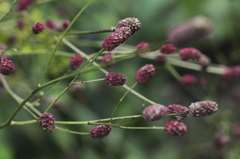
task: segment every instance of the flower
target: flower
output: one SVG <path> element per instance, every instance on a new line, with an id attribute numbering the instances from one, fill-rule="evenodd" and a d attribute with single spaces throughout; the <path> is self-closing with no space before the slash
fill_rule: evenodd
<path id="1" fill-rule="evenodd" d="M 109 63 L 113 61 L 114 59 L 114 58 L 111 54 L 107 54 L 103 56 L 102 59 L 102 63 Z"/>
<path id="2" fill-rule="evenodd" d="M 65 20 L 62 24 L 63 28 L 65 29 L 69 26 L 70 22 L 69 20 Z"/>
<path id="3" fill-rule="evenodd" d="M 75 56 L 71 58 L 70 63 L 70 69 L 74 70 L 78 68 L 80 68 L 78 67 L 82 64 L 83 60 L 82 56 L 78 54 L 79 55 L 75 55 Z"/>
<path id="4" fill-rule="evenodd" d="M 169 121 L 171 122 L 167 122 L 164 126 L 164 130 L 166 134 L 177 136 L 183 136 L 185 134 L 187 130 L 187 126 L 183 123 L 182 123 L 175 121 Z"/>
<path id="5" fill-rule="evenodd" d="M 55 30 L 56 28 L 56 23 L 52 20 L 48 19 L 45 23 L 47 28 L 48 27 L 50 29 Z"/>
<path id="6" fill-rule="evenodd" d="M 107 37 L 107 38 L 103 40 L 102 44 L 102 48 L 103 48 L 108 51 L 112 51 L 113 50 L 118 46 L 124 42 L 128 39 L 130 38 L 131 33 L 131 29 L 128 27 L 120 27 L 122 28 L 117 28 L 115 32 L 111 33 L 112 34 Z"/>
<path id="7" fill-rule="evenodd" d="M 199 61 L 201 57 L 202 53 L 198 50 L 194 48 L 185 48 L 181 50 L 180 51 L 180 56 L 182 60 L 187 60 L 191 59 L 195 61 Z"/>
<path id="8" fill-rule="evenodd" d="M 187 86 L 191 86 L 196 84 L 197 82 L 197 80 L 195 76 L 190 74 L 188 74 L 183 76 L 182 75 L 181 81 L 182 85 Z"/>
<path id="9" fill-rule="evenodd" d="M 146 42 L 142 42 L 140 43 L 136 46 L 136 50 L 137 49 L 135 53 L 137 54 L 144 53 L 148 52 L 149 48 L 149 44 Z"/>
<path id="10" fill-rule="evenodd" d="M 17 9 L 18 11 L 22 11 L 28 8 L 35 0 L 20 0 L 17 4 Z"/>
<path id="11" fill-rule="evenodd" d="M 39 22 L 37 22 L 37 24 L 36 22 L 32 28 L 32 32 L 33 34 L 37 34 L 41 33 L 44 29 L 44 24 L 43 24 Z"/>
<path id="12" fill-rule="evenodd" d="M 54 125 L 55 121 L 55 118 L 53 114 L 49 113 L 45 113 L 41 115 L 38 120 L 40 124 L 40 125 L 43 129 L 45 131 L 52 132 L 55 128 L 55 123 Z"/>
<path id="13" fill-rule="evenodd" d="M 161 53 L 165 54 L 169 54 L 175 51 L 176 49 L 176 47 L 172 44 L 166 44 L 164 45 L 159 49 Z"/>
<path id="14" fill-rule="evenodd" d="M 150 121 L 153 121 L 165 118 L 165 117 L 168 113 L 168 108 L 162 105 L 158 104 L 153 104 L 155 105 L 151 105 L 147 107 L 143 110 L 143 114 L 142 112 L 144 118 Z"/>
<path id="15" fill-rule="evenodd" d="M 124 75 L 115 73 L 108 73 L 107 75 L 106 73 L 105 79 L 106 83 L 113 86 L 121 86 L 125 84 L 126 83 L 126 79 Z"/>
<path id="16" fill-rule="evenodd" d="M 140 84 L 144 84 L 150 81 L 153 76 L 155 73 L 155 67 L 151 64 L 146 64 L 146 65 L 139 69 L 136 73 L 135 77 L 136 81 Z"/>
<path id="17" fill-rule="evenodd" d="M 90 132 L 90 136 L 95 139 L 100 139 L 106 137 L 111 131 L 112 127 L 107 125 L 99 125 L 99 126 L 92 128 Z"/>
<path id="18" fill-rule="evenodd" d="M 2 73 L 2 74 L 7 76 L 13 73 L 14 73 L 14 65 L 12 61 L 7 59 L 5 59 L 5 60 L 1 62 L 0 67 L 0 73 Z"/>
<path id="19" fill-rule="evenodd" d="M 130 17 L 128 18 L 127 18 L 120 20 L 116 26 L 116 29 L 124 27 L 129 27 L 131 30 L 131 34 L 133 34 L 140 29 L 141 25 L 140 19 L 139 21 L 138 18 Z"/>
<path id="20" fill-rule="evenodd" d="M 207 101 L 195 102 L 197 103 L 192 103 L 189 107 L 190 114 L 194 116 L 195 117 L 199 117 L 211 115 L 216 112 L 217 112 L 218 108 L 218 104 L 217 103 L 212 101 L 206 100 Z"/>
<path id="21" fill-rule="evenodd" d="M 187 112 L 188 112 L 188 108 L 180 105 L 172 104 L 174 105 L 170 105 L 166 108 L 168 108 L 168 114 L 182 113 Z M 182 120 L 186 119 L 189 115 L 190 114 L 187 113 L 183 114 L 179 116 L 171 116 L 172 118 L 178 120 Z"/>

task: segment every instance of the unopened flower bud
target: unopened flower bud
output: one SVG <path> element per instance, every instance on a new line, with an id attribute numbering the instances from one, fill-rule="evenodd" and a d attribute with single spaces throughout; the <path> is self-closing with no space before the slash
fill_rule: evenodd
<path id="1" fill-rule="evenodd" d="M 45 113 L 41 115 L 38 121 L 39 121 L 40 125 L 43 129 L 45 131 L 52 132 L 55 128 L 55 118 L 53 114 L 49 113 Z"/>

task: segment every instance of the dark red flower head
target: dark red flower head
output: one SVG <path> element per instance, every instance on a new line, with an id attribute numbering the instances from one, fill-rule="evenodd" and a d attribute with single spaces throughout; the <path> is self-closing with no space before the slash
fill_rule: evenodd
<path id="1" fill-rule="evenodd" d="M 182 60 L 187 60 L 191 59 L 195 61 L 196 61 L 200 60 L 202 53 L 198 50 L 194 48 L 185 48 L 181 50 L 180 51 L 180 56 Z"/>
<path id="2" fill-rule="evenodd" d="M 14 73 L 14 65 L 12 61 L 7 59 L 5 59 L 5 60 L 1 62 L 0 67 L 0 73 L 7 76 L 13 73 Z"/>
<path id="3" fill-rule="evenodd" d="M 33 34 L 37 34 L 41 33 L 44 29 L 44 24 L 43 24 L 39 22 L 37 22 L 37 24 L 36 22 L 32 28 L 32 32 Z"/>
<path id="4" fill-rule="evenodd" d="M 142 42 L 140 43 L 136 46 L 137 51 L 136 49 L 136 54 L 145 53 L 149 51 L 149 43 L 145 42 Z"/>
<path id="5" fill-rule="evenodd" d="M 100 139 L 105 137 L 108 136 L 111 131 L 112 127 L 107 125 L 99 125 L 99 126 L 92 128 L 90 132 L 90 136 L 95 139 Z"/>
<path id="6" fill-rule="evenodd" d="M 182 136 L 186 133 L 187 129 L 187 126 L 183 123 L 182 123 L 175 121 L 170 121 L 172 122 L 168 122 L 164 125 L 164 129 L 165 133 L 170 135 L 177 136 Z"/>
<path id="7" fill-rule="evenodd" d="M 62 24 L 63 28 L 65 28 L 65 29 L 69 26 L 70 22 L 69 20 L 65 20 Z"/>
<path id="8" fill-rule="evenodd" d="M 107 54 L 103 56 L 102 59 L 102 63 L 108 63 L 113 61 L 114 59 L 114 58 L 111 54 Z"/>
<path id="9" fill-rule="evenodd" d="M 22 11 L 28 8 L 35 0 L 20 0 L 17 4 L 17 9 L 18 11 Z"/>
<path id="10" fill-rule="evenodd" d="M 191 86 L 196 84 L 197 82 L 197 80 L 195 76 L 194 75 L 186 74 L 188 75 L 184 75 L 181 79 L 181 81 L 182 85 L 187 86 Z"/>
<path id="11" fill-rule="evenodd" d="M 168 108 L 168 114 L 182 113 L 187 112 L 188 112 L 188 108 L 180 105 L 172 104 L 174 105 L 170 105 L 166 108 Z M 178 116 L 171 116 L 172 118 L 178 120 L 182 120 L 186 119 L 189 115 L 189 113 L 185 113 L 187 114 L 183 114 Z"/>
<path id="12" fill-rule="evenodd" d="M 105 79 L 106 83 L 113 86 L 121 86 L 125 84 L 126 83 L 126 79 L 124 75 L 119 74 L 115 73 L 108 73 L 107 75 L 106 73 Z"/>
<path id="13" fill-rule="evenodd" d="M 49 113 L 45 113 L 41 115 L 38 121 L 39 121 L 40 125 L 43 129 L 45 131 L 52 132 L 55 128 L 55 123 L 54 125 L 55 121 L 55 116 L 54 118 L 53 114 Z"/>
<path id="14" fill-rule="evenodd" d="M 70 69 L 74 70 L 78 68 L 80 68 L 78 67 L 82 64 L 83 60 L 82 56 L 78 54 L 79 55 L 75 55 L 75 56 L 71 58 L 70 63 Z"/>
<path id="15" fill-rule="evenodd" d="M 153 76 L 155 73 L 155 67 L 151 64 L 146 64 L 146 65 L 139 69 L 136 73 L 135 77 L 136 81 L 140 84 L 144 84 L 150 81 Z"/>
<path id="16" fill-rule="evenodd" d="M 165 54 L 169 54 L 175 51 L 176 49 L 176 47 L 172 44 L 166 44 L 164 45 L 159 49 L 161 53 Z"/>

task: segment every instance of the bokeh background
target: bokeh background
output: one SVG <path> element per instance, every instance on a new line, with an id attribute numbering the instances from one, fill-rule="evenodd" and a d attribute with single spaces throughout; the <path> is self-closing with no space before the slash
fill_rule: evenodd
<path id="1" fill-rule="evenodd" d="M 214 115 L 202 118 L 189 117 L 184 123 L 188 126 L 188 132 L 183 136 L 169 136 L 162 130 L 129 130 L 113 128 L 111 134 L 103 139 L 97 140 L 90 137 L 70 134 L 56 130 L 51 133 L 44 132 L 38 124 L 6 127 L 0 130 L 0 159 L 48 159 L 52 158 L 75 159 L 111 159 L 154 159 L 158 158 L 171 159 L 218 159 L 222 158 L 237 159 L 240 154 L 239 149 L 240 143 L 234 136 L 234 125 L 239 122 L 239 106 L 238 85 L 237 81 L 229 84 L 227 88 L 215 83 L 220 76 L 211 74 L 210 88 L 216 96 L 215 100 L 219 105 L 219 111 Z M 214 64 L 230 66 L 239 65 L 240 51 L 239 45 L 240 37 L 240 0 L 180 0 L 130 0 L 95 0 L 84 12 L 73 26 L 72 30 L 79 31 L 109 29 L 117 24 L 119 20 L 128 17 L 137 17 L 142 23 L 141 29 L 137 32 L 125 43 L 125 47 L 133 48 L 142 41 L 148 42 L 152 50 L 157 49 L 167 42 L 166 36 L 169 29 L 178 24 L 200 15 L 208 17 L 215 26 L 210 36 L 212 43 L 205 39 L 179 47 L 178 50 L 184 47 L 196 47 L 209 57 Z M 126 90 L 122 87 L 112 87 L 103 82 L 87 83 L 71 89 L 61 98 L 49 112 L 54 114 L 57 120 L 76 121 L 86 121 L 110 117 L 112 111 L 119 100 Z M 0 25 L 0 42 L 10 48 L 21 42 L 31 31 L 34 22 L 40 22 L 44 23 L 49 19 L 57 21 L 72 20 L 77 13 L 88 1 L 84 0 L 70 0 L 52 1 L 39 0 L 20 13 L 15 6 L 9 15 Z M 36 87 L 51 52 L 57 41 L 47 28 L 42 34 L 32 36 L 13 51 L 9 51 L 7 55 L 16 64 L 16 72 L 13 76 L 5 77 L 10 87 L 15 93 L 24 98 Z M 156 102 L 164 105 L 177 104 L 187 106 L 198 100 L 187 90 L 162 66 L 155 61 L 139 57 L 135 57 L 105 68 L 107 71 L 123 74 L 127 77 L 127 85 L 130 86 L 135 83 L 134 77 L 137 70 L 145 64 L 153 64 L 156 68 L 156 74 L 149 83 L 133 88 L 144 96 Z M 78 48 L 88 54 L 94 53 L 101 49 L 101 41 L 111 33 L 102 33 L 89 35 L 67 36 L 68 40 Z M 68 69 L 70 58 L 76 54 L 73 50 L 61 43 L 59 50 L 65 53 L 61 56 L 55 55 L 45 80 L 48 81 L 63 75 Z M 130 93 L 129 93 L 120 106 L 115 115 L 122 116 L 141 114 L 144 108 L 149 105 L 147 102 Z M 39 106 L 35 107 L 43 112 L 48 106 L 67 85 L 71 79 L 60 81 L 53 89 L 51 86 L 38 93 L 30 102 L 39 99 Z M 0 123 L 5 122 L 14 110 L 19 105 L 6 91 L 2 85 L 0 91 Z M 152 123 L 142 119 L 134 121 L 130 126 L 162 126 L 173 119 L 167 118 Z M 214 142 L 215 136 L 218 132 L 222 132 L 232 140 L 219 149 Z M 104 78 L 104 74 L 96 70 L 80 75 L 79 81 Z M 34 119 L 23 108 L 13 120 L 19 121 Z M 0 0 L 0 17 L 4 14 L 13 1 L 8 0 Z M 64 126 L 63 127 L 78 131 L 88 131 L 94 126 L 84 125 Z M 203 75 L 199 72 L 177 67 L 177 71 L 182 75 L 187 74 L 194 74 L 200 79 Z M 21 18 L 25 23 L 24 28 L 19 29 L 16 22 Z M 199 83 L 196 88 L 200 90 L 205 90 Z M 225 60 L 219 62 L 219 53 Z M 44 96 L 40 97 L 41 92 Z"/>

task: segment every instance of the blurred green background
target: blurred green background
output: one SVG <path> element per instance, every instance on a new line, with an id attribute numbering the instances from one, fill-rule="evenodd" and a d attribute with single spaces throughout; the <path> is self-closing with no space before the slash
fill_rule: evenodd
<path id="1" fill-rule="evenodd" d="M 38 124 L 19 126 L 12 126 L 1 129 L 0 134 L 0 159 L 50 159 L 54 158 L 73 159 L 147 159 L 156 159 L 160 158 L 169 159 L 219 159 L 226 154 L 225 158 L 237 159 L 240 154 L 238 149 L 240 143 L 236 140 L 226 147 L 222 149 L 215 148 L 213 143 L 215 134 L 220 131 L 232 137 L 234 123 L 239 122 L 238 111 L 238 101 L 233 100 L 231 91 L 237 87 L 238 82 L 234 82 L 228 89 L 216 87 L 211 88 L 216 92 L 216 101 L 219 105 L 219 111 L 212 116 L 201 118 L 190 117 L 183 122 L 188 126 L 188 132 L 183 136 L 169 136 L 162 130 L 128 130 L 113 128 L 109 136 L 101 140 L 97 140 L 90 137 L 70 134 L 56 130 L 51 133 L 44 132 Z M 72 30 L 79 31 L 109 29 L 117 24 L 119 20 L 128 17 L 137 17 L 142 23 L 141 29 L 132 36 L 125 44 L 135 47 L 139 43 L 143 41 L 150 43 L 150 48 L 157 49 L 166 43 L 167 31 L 173 26 L 199 15 L 203 15 L 211 19 L 214 25 L 212 36 L 212 44 L 202 40 L 189 44 L 183 47 L 195 47 L 211 58 L 213 63 L 230 66 L 239 64 L 240 54 L 229 57 L 232 52 L 239 53 L 240 29 L 240 0 L 148 0 L 120 0 L 96 0 L 87 8 L 74 25 Z M 112 87 L 103 82 L 81 84 L 80 88 L 70 89 L 49 112 L 55 115 L 56 120 L 77 121 L 86 121 L 110 117 L 112 111 L 120 98 L 126 90 L 121 87 Z M 67 20 L 71 21 L 78 12 L 88 1 L 84 0 L 63 0 L 59 1 L 40 1 L 30 6 L 26 12 L 18 12 L 15 7 L 7 18 L 0 25 L 0 42 L 6 44 L 9 49 L 24 39 L 29 33 L 34 22 L 44 22 L 48 19 L 59 21 Z M 9 52 L 8 56 L 15 63 L 17 70 L 15 74 L 5 78 L 15 93 L 24 98 L 36 87 L 48 59 L 48 55 L 54 48 L 56 41 L 50 31 L 46 29 L 43 33 L 31 36 L 28 40 L 20 45 L 15 53 Z M 123 74 L 127 77 L 127 85 L 131 86 L 135 81 L 134 77 L 137 70 L 145 64 L 153 64 L 156 68 L 156 74 L 148 84 L 138 85 L 135 89 L 139 93 L 156 102 L 164 105 L 177 104 L 188 106 L 193 102 L 198 101 L 161 65 L 154 61 L 136 57 L 106 68 L 107 71 Z M 109 35 L 109 33 L 75 36 L 65 37 L 78 48 L 88 54 L 96 53 L 101 47 L 101 41 Z M 59 50 L 70 54 L 65 56 L 55 56 L 45 81 L 49 81 L 62 75 L 67 71 L 70 58 L 76 54 L 75 52 L 65 45 L 61 44 Z M 149 104 L 129 92 L 114 116 L 124 116 L 141 114 L 144 108 Z M 0 86 L 0 123 L 5 122 L 18 105 L 14 99 L 8 95 L 3 86 Z M 40 100 L 40 105 L 36 108 L 43 112 L 57 95 L 66 87 L 70 79 L 61 82 Z M 162 126 L 173 119 L 167 118 L 152 123 L 142 119 L 134 121 L 130 126 Z M 79 81 L 91 80 L 105 77 L 102 72 L 96 70 L 80 75 Z M 33 119 L 23 108 L 13 120 L 19 121 Z M 89 131 L 93 126 L 83 125 L 67 126 L 63 127 L 78 131 Z M 0 1 L 0 17 L 4 14 L 13 1 Z M 182 75 L 187 74 L 193 74 L 200 78 L 202 73 L 181 68 L 176 69 Z M 19 18 L 24 20 L 26 26 L 22 29 L 18 29 L 15 24 Z M 226 63 L 220 63 L 217 58 L 219 51 L 227 58 Z M 66 14 L 60 16 L 58 11 L 61 7 L 66 9 Z M 10 36 L 15 36 L 15 43 L 9 40 Z M 211 75 L 211 79 L 219 79 L 218 75 Z M 51 87 L 41 90 L 46 94 Z M 31 101 L 38 98 L 38 94 Z M 202 89 L 201 84 L 197 88 Z M 38 55 L 39 51 L 43 53 Z"/>

